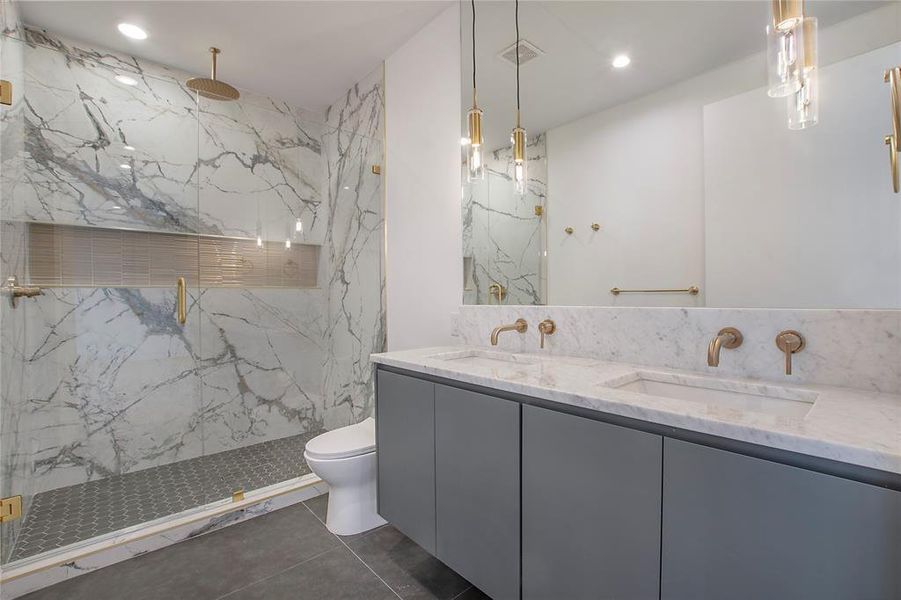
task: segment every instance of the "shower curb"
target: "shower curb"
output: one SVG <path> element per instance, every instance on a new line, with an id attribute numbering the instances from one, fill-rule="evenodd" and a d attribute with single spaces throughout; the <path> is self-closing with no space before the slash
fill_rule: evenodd
<path id="1" fill-rule="evenodd" d="M 236 502 L 226 499 L 98 537 L 7 564 L 0 569 L 0 600 L 11 600 L 31 592 L 155 550 L 223 528 L 327 493 L 328 487 L 317 475 L 311 473 L 301 477 L 248 492 L 243 500 Z"/>

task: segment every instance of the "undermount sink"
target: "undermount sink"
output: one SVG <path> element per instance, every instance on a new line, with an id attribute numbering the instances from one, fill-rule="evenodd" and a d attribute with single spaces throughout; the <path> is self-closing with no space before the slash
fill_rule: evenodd
<path id="1" fill-rule="evenodd" d="M 813 406 L 818 394 L 812 391 L 775 385 L 651 371 L 639 370 L 602 382 L 602 386 L 654 396 L 705 404 L 713 411 L 730 409 L 771 415 L 803 418 Z"/>
<path id="2" fill-rule="evenodd" d="M 519 354 L 507 352 L 483 350 L 462 350 L 445 352 L 429 356 L 428 358 L 446 361 L 452 361 L 456 364 L 461 364 L 477 366 L 497 366 L 501 365 L 508 366 L 537 364 L 537 359 Z"/>

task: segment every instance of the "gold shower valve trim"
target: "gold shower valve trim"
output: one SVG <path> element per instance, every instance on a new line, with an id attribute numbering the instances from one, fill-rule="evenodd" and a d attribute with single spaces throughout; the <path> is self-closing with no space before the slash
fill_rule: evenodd
<path id="1" fill-rule="evenodd" d="M 600 230 L 600 224 L 598 223 L 592 223 L 590 227 L 592 231 L 596 232 Z"/>
<path id="2" fill-rule="evenodd" d="M 571 235 L 574 231 L 573 227 L 566 227 L 564 230 L 565 233 L 569 235 Z"/>

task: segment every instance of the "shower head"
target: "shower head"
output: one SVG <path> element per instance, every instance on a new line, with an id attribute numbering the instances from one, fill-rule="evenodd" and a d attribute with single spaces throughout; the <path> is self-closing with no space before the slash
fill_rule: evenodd
<path id="1" fill-rule="evenodd" d="M 210 51 L 212 55 L 211 78 L 189 78 L 186 83 L 187 87 L 195 91 L 203 97 L 215 100 L 227 100 L 225 101 L 237 100 L 240 96 L 238 90 L 222 81 L 217 80 L 217 56 L 221 51 L 217 48 L 211 46 Z"/>

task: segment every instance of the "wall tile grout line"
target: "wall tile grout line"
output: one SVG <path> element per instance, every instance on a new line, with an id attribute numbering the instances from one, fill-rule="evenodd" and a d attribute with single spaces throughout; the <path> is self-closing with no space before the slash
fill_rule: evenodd
<path id="1" fill-rule="evenodd" d="M 339 536 L 333 533 L 331 534 L 355 557 L 371 572 L 399 599 L 403 600 L 402 596 L 392 587 L 370 566 Z M 305 501 L 303 503 L 304 507 L 325 527 L 325 522 L 315 514 Z"/>

